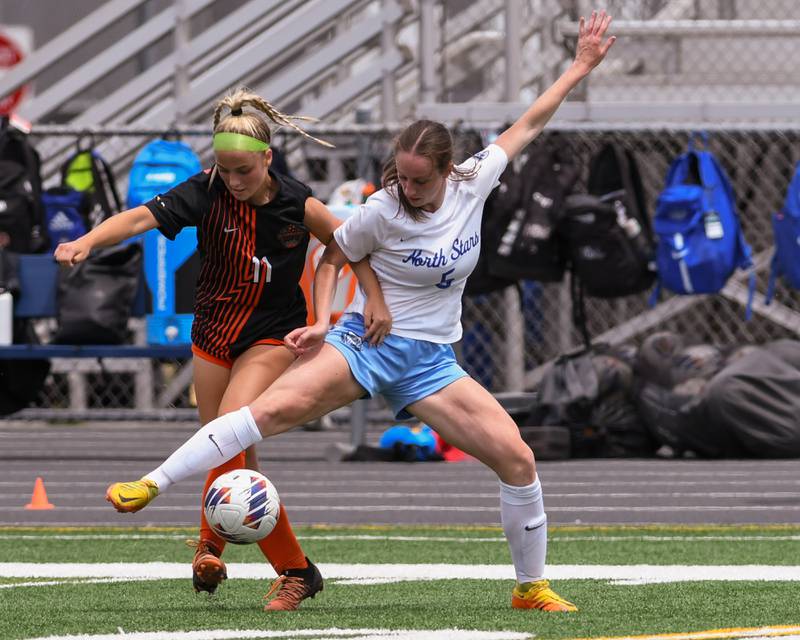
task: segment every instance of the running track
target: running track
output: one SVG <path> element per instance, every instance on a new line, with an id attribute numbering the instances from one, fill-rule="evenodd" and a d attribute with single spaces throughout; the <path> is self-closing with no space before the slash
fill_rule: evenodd
<path id="1" fill-rule="evenodd" d="M 111 481 L 135 479 L 155 466 L 192 433 L 195 425 L 182 423 L 50 425 L 7 421 L 0 424 L 0 525 L 196 525 L 201 477 L 179 484 L 138 515 L 118 514 L 103 499 L 105 488 Z M 800 523 L 800 460 L 733 461 L 593 459 L 538 463 L 545 492 L 545 504 L 551 524 L 764 523 Z M 347 431 L 294 431 L 258 444 L 262 469 L 276 484 L 295 524 L 499 524 L 498 487 L 492 472 L 477 463 L 343 463 L 326 461 L 325 452 L 332 443 L 348 441 Z M 26 510 L 36 476 L 42 476 L 53 511 Z M 376 442 L 378 431 L 369 433 L 369 442 Z"/>

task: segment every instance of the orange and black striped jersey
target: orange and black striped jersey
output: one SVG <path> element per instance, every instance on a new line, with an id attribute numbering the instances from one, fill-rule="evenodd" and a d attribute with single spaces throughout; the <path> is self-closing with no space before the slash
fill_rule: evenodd
<path id="1" fill-rule="evenodd" d="M 161 233 L 172 240 L 183 227 L 197 226 L 198 249 L 201 265 L 195 292 L 192 342 L 203 351 L 222 360 L 232 360 L 258 341 L 269 339 L 282 340 L 289 331 L 306 323 L 306 305 L 300 282 L 310 235 L 304 224 L 305 202 L 312 192 L 307 186 L 287 176 L 270 172 L 271 177 L 279 186 L 276 196 L 262 207 L 235 200 L 218 175 L 210 186 L 210 172 L 201 172 L 145 204 L 158 221 Z"/>

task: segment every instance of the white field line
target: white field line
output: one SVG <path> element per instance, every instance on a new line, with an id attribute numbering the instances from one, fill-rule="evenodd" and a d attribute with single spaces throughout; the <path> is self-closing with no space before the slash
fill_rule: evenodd
<path id="1" fill-rule="evenodd" d="M 107 579 L 89 579 L 67 580 L 40 581 L 30 582 L 11 583 L 7 584 L 0 584 L 0 589 L 6 589 L 20 587 L 29 587 L 52 586 L 67 584 L 75 585 L 78 584 L 90 584 L 111 583 L 124 582 L 129 581 L 125 578 L 109 578 Z"/>
<path id="2" fill-rule="evenodd" d="M 800 541 L 800 535 L 786 535 L 766 536 L 762 535 L 744 536 L 740 535 L 734 536 L 716 536 L 712 535 L 696 536 L 660 536 L 646 535 L 624 536 L 599 536 L 589 535 L 585 536 L 577 535 L 575 536 L 555 536 L 548 538 L 549 542 L 581 542 L 585 541 L 600 542 L 640 541 L 645 542 L 691 542 L 695 541 L 704 542 L 732 542 L 775 541 Z"/>
<path id="3" fill-rule="evenodd" d="M 224 640 L 281 638 L 288 639 L 313 638 L 317 640 L 329 640 L 341 638 L 348 640 L 524 640 L 535 637 L 531 634 L 507 631 L 485 631 L 450 629 L 432 630 L 344 629 L 335 628 L 280 631 L 218 629 L 214 630 L 167 632 L 137 632 L 127 633 L 119 627 L 119 634 L 51 636 L 44 638 L 34 638 L 29 640 L 118 640 L 122 638 L 129 640 Z M 745 629 L 724 629 L 695 632 L 612 638 L 596 638 L 592 640 L 713 640 L 727 638 L 746 638 L 750 640 L 765 640 L 769 638 L 781 638 L 785 640 L 800 640 L 800 627 L 777 626 Z"/>
<path id="4" fill-rule="evenodd" d="M 549 543 L 578 542 L 728 542 L 800 541 L 800 535 L 743 535 L 730 536 L 718 535 L 688 536 L 677 535 L 673 536 L 637 535 L 623 536 L 573 535 L 565 536 L 555 535 L 548 538 Z M 305 541 L 369 541 L 392 542 L 445 542 L 462 544 L 491 542 L 492 543 L 506 543 L 506 538 L 502 536 L 486 537 L 418 536 L 363 534 L 323 534 L 319 535 L 298 535 L 298 539 Z M 188 531 L 182 534 L 44 534 L 40 535 L 28 534 L 0 534 L 0 540 L 40 540 L 44 541 L 59 540 L 118 540 L 122 541 L 135 540 L 182 540 L 192 536 L 192 532 Z"/>
<path id="5" fill-rule="evenodd" d="M 666 512 L 684 513 L 689 512 L 751 512 L 772 511 L 791 512 L 800 511 L 800 504 L 775 506 L 769 505 L 655 505 L 644 506 L 577 506 L 547 507 L 547 513 L 590 513 L 641 512 L 662 514 Z M 322 505 L 291 505 L 292 512 L 296 514 L 302 512 L 447 512 L 490 512 L 499 513 L 499 505 L 485 506 L 417 505 L 335 505 L 326 504 Z M 166 505 L 148 505 L 148 512 L 162 511 L 175 512 L 195 512 L 199 510 L 198 506 Z M 107 512 L 112 508 L 108 506 L 81 506 L 68 506 L 71 512 Z M 31 513 L 22 506 L 7 506 L 3 508 L 6 513 L 24 512 Z"/>
<path id="6" fill-rule="evenodd" d="M 751 640 L 760 640 L 764 638 L 781 638 L 785 640 L 792 640 L 800 638 L 800 626 L 790 625 L 779 625 L 766 627 L 713 629 L 704 631 L 648 635 L 613 637 L 598 637 L 579 639 L 577 640 L 706 640 L 744 638 Z"/>
<path id="7" fill-rule="evenodd" d="M 642 584 L 696 581 L 800 581 L 800 566 L 733 565 L 550 565 L 547 570 L 548 579 L 606 580 L 614 584 Z M 457 579 L 514 580 L 514 573 L 512 565 L 398 564 L 330 564 L 318 565 L 326 579 L 343 584 L 378 584 L 409 581 Z M 191 577 L 191 566 L 187 563 L 152 562 L 148 563 L 0 563 L 0 578 L 40 578 L 44 579 L 119 578 L 134 580 L 187 579 Z M 243 579 L 273 579 L 276 573 L 266 563 L 230 563 L 228 567 L 228 577 Z"/>
<path id="8" fill-rule="evenodd" d="M 164 631 L 150 632 L 124 632 L 121 628 L 119 634 L 46 636 L 29 640 L 223 640 L 266 639 L 279 638 L 290 640 L 309 638 L 316 640 L 342 639 L 351 640 L 527 640 L 533 638 L 532 634 L 508 631 L 485 631 L 450 629 L 430 630 L 349 629 L 328 628 L 284 631 L 216 629 L 212 630 L 168 632 Z"/>

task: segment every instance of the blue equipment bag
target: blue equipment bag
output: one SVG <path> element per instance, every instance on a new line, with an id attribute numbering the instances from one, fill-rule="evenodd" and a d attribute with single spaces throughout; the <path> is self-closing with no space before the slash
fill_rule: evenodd
<path id="1" fill-rule="evenodd" d="M 45 212 L 46 227 L 52 251 L 61 243 L 76 240 L 87 232 L 87 201 L 85 193 L 68 187 L 55 187 L 42 192 L 41 199 Z"/>
<path id="2" fill-rule="evenodd" d="M 735 197 L 728 177 L 711 152 L 695 149 L 693 136 L 689 141 L 688 150 L 673 161 L 666 176 L 666 185 L 658 198 L 653 226 L 658 242 L 656 252 L 658 281 L 650 302 L 655 302 L 662 286 L 678 294 L 706 294 L 720 292 L 736 268 L 752 269 L 751 250 L 744 238 L 736 209 Z M 751 269 L 746 318 L 750 317 L 753 294 L 755 290 L 755 276 Z"/>
<path id="3" fill-rule="evenodd" d="M 172 141 L 157 139 L 145 145 L 135 158 L 130 171 L 127 199 L 128 208 L 136 207 L 169 190 L 169 189 L 201 171 L 202 167 L 198 157 L 188 144 L 181 141 Z"/>
<path id="4" fill-rule="evenodd" d="M 774 235 L 775 251 L 772 261 L 765 303 L 769 305 L 774 295 L 776 281 L 779 276 L 783 276 L 785 283 L 796 289 L 800 289 L 800 161 L 796 166 L 795 172 L 787 190 L 785 201 L 783 209 L 772 216 L 772 222 Z"/>
<path id="5" fill-rule="evenodd" d="M 392 449 L 404 452 L 418 461 L 426 461 L 436 458 L 436 440 L 433 430 L 427 425 L 421 424 L 414 427 L 403 425 L 395 425 L 384 431 L 379 441 L 379 447 L 385 449 Z"/>
<path id="6" fill-rule="evenodd" d="M 180 310 L 177 299 L 179 292 L 177 273 L 189 260 L 196 258 L 197 232 L 193 226 L 181 230 L 167 250 L 167 239 L 156 229 L 144 233 L 144 266 L 145 278 L 153 297 L 152 313 L 148 314 L 146 321 L 148 343 L 154 344 L 191 343 L 192 313 Z M 200 160 L 190 146 L 183 142 L 155 139 L 143 147 L 136 157 L 130 170 L 127 206 L 131 208 L 138 206 L 169 190 L 202 170 Z"/>

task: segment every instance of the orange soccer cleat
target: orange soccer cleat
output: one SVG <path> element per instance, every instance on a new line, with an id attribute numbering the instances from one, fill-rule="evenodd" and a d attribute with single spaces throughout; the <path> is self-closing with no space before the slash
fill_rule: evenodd
<path id="1" fill-rule="evenodd" d="M 512 607 L 519 609 L 537 609 L 545 611 L 568 612 L 573 612 L 577 611 L 577 607 L 557 594 L 550 588 L 548 580 L 540 580 L 535 582 L 517 583 L 512 592 Z"/>
<path id="2" fill-rule="evenodd" d="M 225 564 L 220 557 L 221 552 L 212 542 L 204 540 L 188 540 L 186 544 L 197 549 L 192 563 L 194 591 L 199 592 L 203 591 L 213 594 L 221 582 L 228 578 Z"/>
<path id="3" fill-rule="evenodd" d="M 302 601 L 307 598 L 312 598 L 319 592 L 323 590 L 323 579 L 318 569 L 307 557 L 308 567 L 301 569 L 288 569 L 273 582 L 269 592 L 264 599 L 268 599 L 276 592 L 276 596 L 265 605 L 265 611 L 293 611 L 297 609 Z"/>

